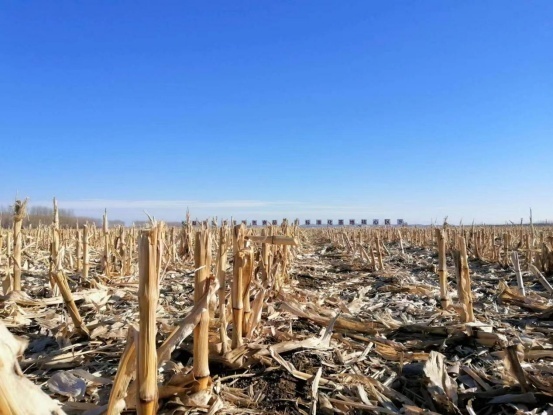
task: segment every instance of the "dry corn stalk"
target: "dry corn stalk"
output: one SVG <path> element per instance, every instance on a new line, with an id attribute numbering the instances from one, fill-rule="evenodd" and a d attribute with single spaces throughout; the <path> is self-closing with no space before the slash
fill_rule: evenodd
<path id="1" fill-rule="evenodd" d="M 459 239 L 459 263 L 460 267 L 458 291 L 458 295 L 463 309 L 462 317 L 462 321 L 466 323 L 475 321 L 473 309 L 473 304 L 471 286 L 470 270 L 468 264 L 468 259 L 465 238 L 461 236 Z"/>
<path id="2" fill-rule="evenodd" d="M 22 240 L 22 222 L 26 212 L 26 206 L 27 200 L 22 201 L 16 200 L 14 208 L 13 225 L 14 233 L 13 267 L 13 288 L 16 292 L 21 290 L 21 262 Z"/>
<path id="3" fill-rule="evenodd" d="M 361 257 L 366 263 L 370 264 L 371 262 L 369 255 L 366 250 L 362 245 L 363 244 L 359 243 L 358 248 Z"/>
<path id="4" fill-rule="evenodd" d="M 121 357 L 110 395 L 108 406 L 106 413 L 108 415 L 118 415 L 125 409 L 125 398 L 127 394 L 127 390 L 130 383 L 135 374 L 136 366 L 136 338 L 139 334 L 134 327 L 130 326 L 128 331 L 126 345 Z"/>
<path id="5" fill-rule="evenodd" d="M 400 247 L 401 253 L 403 257 L 405 254 L 403 242 L 402 234 L 400 230 L 399 229 L 397 230 L 398 236 Z"/>
<path id="6" fill-rule="evenodd" d="M 126 237 L 127 238 L 126 245 L 126 249 L 123 275 L 131 275 L 132 273 L 133 251 L 133 247 L 135 244 L 134 235 L 133 237 L 134 232 L 129 232 Z"/>
<path id="7" fill-rule="evenodd" d="M 14 337 L 0 320 L 0 414 L 5 415 L 63 415 L 65 414 L 51 398 L 24 376 L 17 360 L 18 356 L 22 355 L 26 347 L 27 342 Z"/>
<path id="8" fill-rule="evenodd" d="M 243 344 L 242 336 L 243 318 L 243 275 L 245 256 L 243 249 L 244 239 L 244 224 L 234 226 L 233 239 L 233 251 L 234 255 L 233 276 L 231 291 L 233 314 L 232 349 L 235 349 Z"/>
<path id="9" fill-rule="evenodd" d="M 527 234 L 525 236 L 525 242 L 527 250 L 527 254 L 526 269 L 530 271 L 530 266 L 532 265 L 533 259 L 533 252 L 534 238 Z M 533 226 L 532 229 L 533 231 Z"/>
<path id="10" fill-rule="evenodd" d="M 9 230 L 6 235 L 6 261 L 4 265 L 4 271 L 5 275 L 2 281 L 2 286 L 4 295 L 8 294 L 13 289 L 12 268 L 11 263 L 12 265 L 12 249 L 11 234 Z"/>
<path id="11" fill-rule="evenodd" d="M 222 354 L 226 354 L 229 350 L 227 331 L 226 304 L 225 297 L 226 299 L 226 275 L 228 242 L 228 234 L 226 226 L 222 226 L 219 230 L 219 242 L 217 260 L 217 276 L 219 287 L 218 293 L 219 301 L 220 338 L 222 345 Z"/>
<path id="12" fill-rule="evenodd" d="M 550 296 L 552 296 L 553 294 L 553 288 L 542 273 L 541 273 L 535 265 L 531 264 L 529 264 L 529 268 L 532 273 L 536 276 L 537 276 L 540 281 L 540 282 L 545 289 L 549 292 Z"/>
<path id="13" fill-rule="evenodd" d="M 519 261 L 518 252 L 514 251 L 511 254 L 511 261 L 512 261 L 516 276 L 518 288 L 522 296 L 526 296 L 526 294 L 523 279 Z"/>
<path id="14" fill-rule="evenodd" d="M 531 389 L 527 378 L 526 373 L 522 367 L 520 362 L 517 349 L 517 345 L 509 345 L 505 350 L 505 365 L 509 370 L 513 376 L 518 381 L 523 392 L 527 392 Z"/>
<path id="15" fill-rule="evenodd" d="M 277 245 L 281 247 L 282 259 L 281 258 L 282 265 L 281 276 L 284 280 L 286 276 L 286 271 L 288 263 L 287 248 L 289 246 L 297 246 L 298 242 L 297 238 L 293 236 L 279 235 L 273 235 L 274 231 L 273 227 L 270 228 L 270 235 L 265 235 L 265 229 L 262 230 L 262 235 L 248 235 L 244 239 L 262 244 L 261 257 L 261 283 L 266 286 L 268 283 L 273 263 L 274 254 L 272 252 L 272 247 Z M 275 289 L 277 292 L 280 288 L 280 279 L 276 277 L 275 284 Z M 253 266 L 253 251 L 251 251 L 252 265 Z M 247 253 L 248 259 L 250 255 L 250 252 L 248 249 Z M 248 276 L 250 271 L 248 266 L 247 268 Z M 245 285 L 250 283 L 244 281 Z"/>
<path id="16" fill-rule="evenodd" d="M 262 243 L 261 254 L 261 281 L 263 286 L 267 287 L 269 284 L 269 271 L 271 267 L 271 259 L 272 259 L 270 246 L 266 243 Z M 262 236 L 265 236 L 266 231 L 264 228 L 262 231 Z"/>
<path id="17" fill-rule="evenodd" d="M 103 217 L 103 226 L 102 228 L 104 244 L 104 251 L 102 260 L 102 264 L 104 273 L 108 278 L 110 276 L 110 272 L 109 249 L 109 227 L 108 223 L 107 210 L 105 210 Z"/>
<path id="18" fill-rule="evenodd" d="M 199 323 L 203 312 L 208 309 L 208 301 L 213 292 L 211 284 L 209 289 L 200 300 L 196 302 L 194 306 L 183 320 L 181 320 L 171 333 L 157 350 L 158 356 L 158 366 L 162 364 L 165 361 L 170 360 L 171 354 L 182 342 L 185 339 L 191 334 Z"/>
<path id="19" fill-rule="evenodd" d="M 447 272 L 446 249 L 446 241 L 443 230 L 436 228 L 435 231 L 438 242 L 438 269 L 440 292 L 440 297 L 442 308 L 445 309 L 449 307 L 449 300 L 447 280 L 448 273 Z"/>
<path id="20" fill-rule="evenodd" d="M 159 294 L 159 282 L 162 253 L 162 224 L 154 223 L 151 229 L 142 231 L 139 240 L 139 288 L 138 292 L 140 325 L 137 351 L 137 374 L 138 402 L 137 409 L 139 415 L 152 415 L 156 413 L 158 396 L 157 379 L 156 325 L 156 311 Z"/>
<path id="21" fill-rule="evenodd" d="M 375 271 L 377 270 L 375 254 L 374 253 L 374 249 L 371 243 L 369 242 L 368 248 L 370 252 L 371 256 L 371 267 L 373 271 Z"/>
<path id="22" fill-rule="evenodd" d="M 76 328 L 79 333 L 88 337 L 89 336 L 89 332 L 81 317 L 77 307 L 74 300 L 65 276 L 62 270 L 59 268 L 52 273 L 55 282 L 60 291 L 71 318 Z"/>
<path id="23" fill-rule="evenodd" d="M 242 327 L 243 334 L 247 333 L 249 320 L 251 316 L 250 290 L 253 277 L 254 269 L 254 253 L 252 247 L 247 247 L 249 248 L 244 249 L 244 257 L 245 261 L 243 271 L 243 323 L 242 321 L 243 329 Z"/>
<path id="24" fill-rule="evenodd" d="M 250 339 L 257 325 L 261 320 L 264 302 L 266 291 L 265 289 L 260 289 L 257 295 L 252 303 L 252 311 L 249 319 L 245 328 L 245 336 Z"/>
<path id="25" fill-rule="evenodd" d="M 193 357 L 193 374 L 197 382 L 197 391 L 204 390 L 208 388 L 210 382 L 209 359 L 209 310 L 205 309 L 201 314 L 200 322 L 194 330 Z M 208 290 L 208 284 L 211 262 L 211 237 L 208 229 L 203 229 L 196 232 L 194 257 L 195 259 L 195 278 L 194 297 L 195 303 L 199 303 Z"/>
<path id="26" fill-rule="evenodd" d="M 378 256 L 379 270 L 383 270 L 384 268 L 382 251 L 381 246 L 381 242 L 380 237 L 377 233 L 376 240 L 377 250 Z"/>
<path id="27" fill-rule="evenodd" d="M 52 294 L 55 296 L 59 295 L 59 289 L 56 284 L 56 276 L 54 275 L 57 271 L 58 265 L 58 260 L 60 245 L 59 215 L 57 200 L 53 197 L 53 219 L 51 231 L 52 235 L 52 240 L 50 246 L 50 265 L 49 272 L 50 282 L 52 290 Z"/>
<path id="28" fill-rule="evenodd" d="M 192 248 L 193 243 L 192 236 L 192 226 L 188 209 L 187 208 L 186 218 L 186 222 L 183 222 L 183 225 L 181 235 L 181 250 L 180 254 L 185 261 L 191 258 L 193 253 Z"/>
<path id="29" fill-rule="evenodd" d="M 76 239 L 76 265 L 75 269 L 76 273 L 81 271 L 82 257 L 82 231 L 79 229 L 77 229 Z"/>
<path id="30" fill-rule="evenodd" d="M 120 276 L 125 276 L 127 250 L 126 245 L 127 242 L 125 228 L 121 227 L 120 226 L 120 230 L 118 240 L 119 245 L 118 246 L 116 251 L 118 251 L 120 260 L 120 268 L 119 270 Z"/>
<path id="31" fill-rule="evenodd" d="M 509 264 L 509 249 L 511 236 L 509 233 L 505 233 L 503 234 L 504 250 L 504 263 L 507 267 Z"/>
<path id="32" fill-rule="evenodd" d="M 5 268 L 5 278 L 3 282 L 3 289 L 4 295 L 8 294 L 13 288 L 13 280 L 11 277 L 12 250 L 11 237 L 11 233 L 8 231 L 6 238 L 6 254 L 7 258 Z"/>
<path id="33" fill-rule="evenodd" d="M 82 243 L 83 247 L 83 258 L 82 275 L 84 281 L 88 280 L 89 268 L 90 268 L 89 249 L 89 230 L 88 225 L 84 224 L 83 235 L 83 239 Z"/>

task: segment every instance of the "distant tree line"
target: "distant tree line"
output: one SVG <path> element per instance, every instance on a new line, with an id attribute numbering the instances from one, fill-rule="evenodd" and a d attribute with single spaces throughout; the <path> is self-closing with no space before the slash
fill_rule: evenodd
<path id="1" fill-rule="evenodd" d="M 31 226 L 36 227 L 40 224 L 47 225 L 52 223 L 54 213 L 53 208 L 44 206 L 28 206 L 25 219 L 23 221 L 23 227 Z M 102 219 L 83 216 L 77 216 L 72 209 L 64 209 L 58 208 L 60 227 L 71 227 L 82 226 L 87 223 L 91 224 L 94 223 L 98 226 L 102 225 Z M 0 206 L 0 228 L 11 228 L 13 225 L 13 206 Z M 116 220 L 109 220 L 109 227 L 121 225 L 125 225 L 124 221 Z"/>

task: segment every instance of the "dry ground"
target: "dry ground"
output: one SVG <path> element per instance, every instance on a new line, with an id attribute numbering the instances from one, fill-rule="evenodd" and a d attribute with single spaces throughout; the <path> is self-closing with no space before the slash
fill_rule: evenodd
<path id="1" fill-rule="evenodd" d="M 471 260 L 475 313 L 480 324 L 470 327 L 460 324 L 455 310 L 442 310 L 438 302 L 437 255 L 434 251 L 406 246 L 404 256 L 395 244 L 389 245 L 384 270 L 373 272 L 366 263 L 320 238 L 304 246 L 290 272 L 290 284 L 279 294 L 271 295 L 263 312 L 262 325 L 249 343 L 255 350 L 322 337 L 329 324 L 332 336 L 310 346 L 285 348 L 244 367 L 232 369 L 219 361 L 212 361 L 213 394 L 207 408 L 188 401 L 185 392 L 161 399 L 159 412 L 167 414 L 206 413 L 211 405 L 212 413 L 310 414 L 316 397 L 318 413 L 497 414 L 553 414 L 553 368 L 552 319 L 545 293 L 538 281 L 525 274 L 528 298 L 522 300 L 500 284 L 515 285 L 513 269 Z M 78 275 L 70 276 L 70 286 L 77 295 L 79 308 L 91 332 L 91 339 L 81 339 L 71 336 L 72 324 L 61 302 L 49 304 L 48 282 L 45 273 L 45 258 L 30 258 L 23 278 L 26 297 L 11 294 L 0 301 L 0 317 L 12 333 L 28 339 L 29 345 L 20 363 L 25 375 L 52 397 L 61 401 L 66 413 L 103 413 L 124 345 L 127 328 L 137 320 L 137 277 L 117 277 L 99 289 L 90 288 Z M 191 269 L 167 269 L 162 281 L 158 318 L 158 342 L 162 342 L 177 321 L 183 318 L 192 305 L 193 273 Z M 191 371 L 190 337 L 160 369 L 160 384 L 178 384 L 178 379 Z M 518 371 L 509 355 L 514 353 L 522 371 Z M 454 277 L 450 284 L 451 294 L 456 292 Z M 449 263 L 449 274 L 454 275 L 453 263 Z M 68 379 L 76 379 L 72 387 Z"/>

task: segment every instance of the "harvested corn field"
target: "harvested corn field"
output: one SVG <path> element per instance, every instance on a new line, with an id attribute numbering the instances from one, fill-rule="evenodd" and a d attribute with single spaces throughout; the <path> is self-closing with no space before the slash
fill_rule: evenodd
<path id="1" fill-rule="evenodd" d="M 0 2 L 0 344 L 0 415 L 225 415 L 229 414 L 290 415 L 553 415 L 553 191 L 553 63 L 553 1 L 258 0 L 54 1 L 29 0 Z"/>
<path id="2" fill-rule="evenodd" d="M 285 220 L 278 226 L 256 227 L 207 221 L 195 227 L 189 219 L 179 228 L 152 221 L 144 228 L 110 227 L 106 215 L 102 227 L 61 228 L 56 213 L 52 225 L 30 228 L 21 225 L 26 203 L 16 203 L 13 229 L 2 229 L 0 264 L 4 294 L 0 299 L 1 324 L 0 407 L 1 414 L 200 414 L 358 414 L 552 414 L 553 367 L 552 318 L 553 228 L 535 226 L 345 227 L 304 228 Z"/>

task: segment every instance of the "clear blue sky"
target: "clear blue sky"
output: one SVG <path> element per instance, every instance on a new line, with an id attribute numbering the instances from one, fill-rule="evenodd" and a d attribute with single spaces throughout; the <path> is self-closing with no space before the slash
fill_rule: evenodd
<path id="1" fill-rule="evenodd" d="M 535 219 L 553 219 L 553 1 L 392 1 L 222 1 L 55 1 L 9 1 L 0 4 L 0 204 L 8 205 L 17 194 L 36 204 L 48 203 L 56 195 L 62 207 L 100 216 L 105 206 L 113 218 L 144 219 L 143 209 L 166 220 L 181 219 L 188 205 L 194 216 L 233 216 L 239 219 L 290 218 L 403 218 L 408 222 L 428 223 L 431 218 L 502 223 L 528 216 L 528 208 L 533 207 Z"/>

